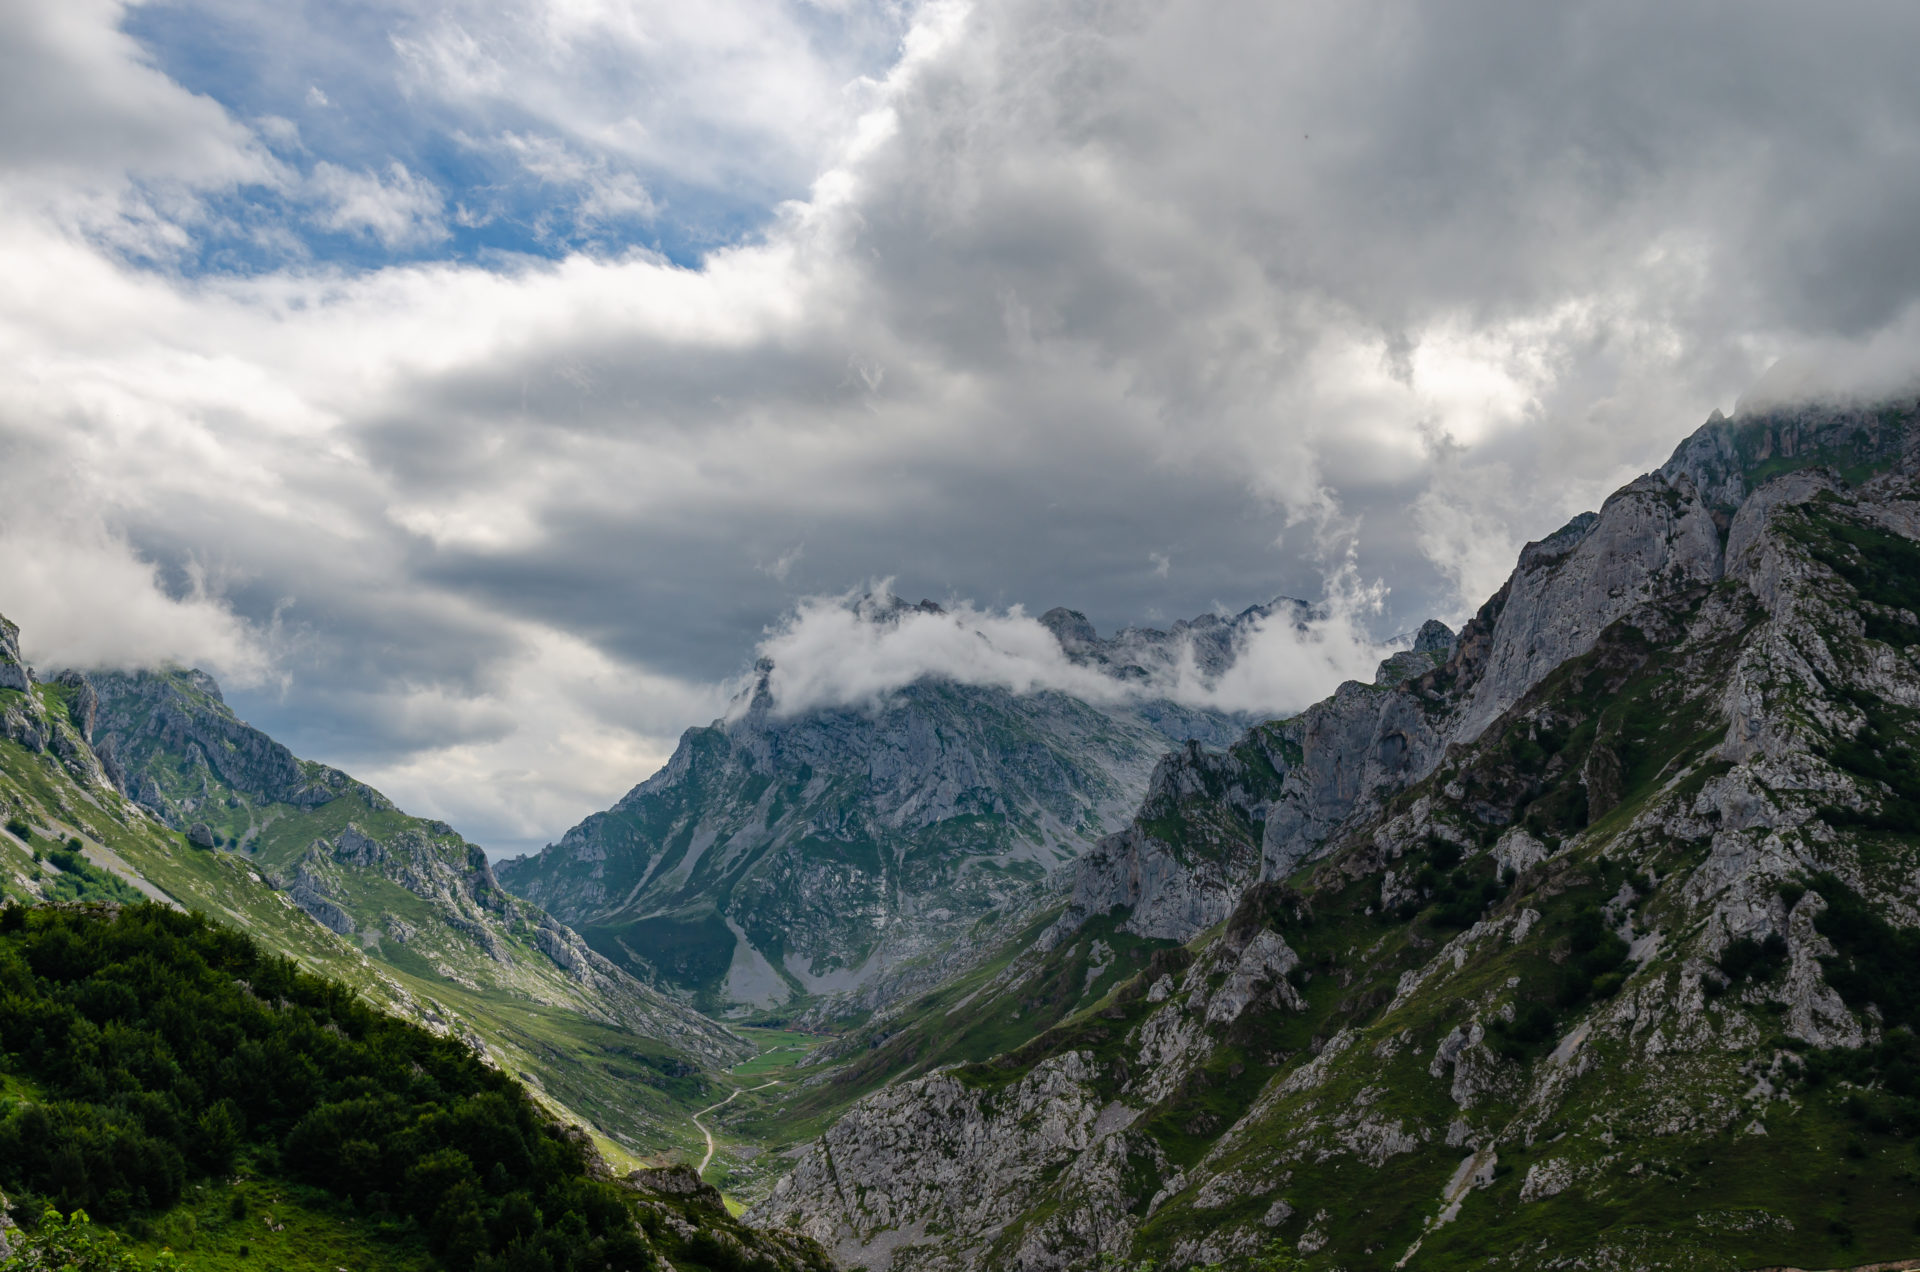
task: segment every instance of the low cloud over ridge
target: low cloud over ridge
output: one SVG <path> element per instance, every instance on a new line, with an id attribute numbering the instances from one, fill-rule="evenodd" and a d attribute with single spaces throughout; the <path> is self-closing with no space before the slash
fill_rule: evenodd
<path id="1" fill-rule="evenodd" d="M 893 594 L 890 581 L 843 595 L 805 597 L 760 645 L 761 669 L 775 715 L 790 716 L 818 709 L 867 706 L 925 679 L 1002 689 L 1017 694 L 1057 691 L 1103 706 L 1167 699 L 1187 706 L 1264 716 L 1292 714 L 1329 694 L 1342 680 L 1370 678 L 1378 662 L 1395 647 L 1372 638 L 1366 625 L 1379 611 L 1384 589 L 1357 585 L 1349 569 L 1337 577 L 1324 602 L 1312 607 L 1284 600 L 1216 621 L 1221 627 L 1178 625 L 1170 632 L 1126 629 L 1105 641 L 1083 645 L 1016 605 L 998 612 L 966 600 L 910 605 Z M 737 715 L 749 700 L 744 692 L 731 709 Z M 1214 638 L 1202 649 L 1202 632 Z"/>

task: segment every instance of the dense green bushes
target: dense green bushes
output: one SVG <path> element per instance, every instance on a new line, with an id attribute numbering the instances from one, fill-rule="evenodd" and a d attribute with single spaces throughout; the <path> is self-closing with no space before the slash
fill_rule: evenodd
<path id="1" fill-rule="evenodd" d="M 81 851 L 78 839 L 70 840 L 67 846 L 50 848 L 40 855 L 60 871 L 43 894 L 46 900 L 60 902 L 89 901 L 110 901 L 118 903 L 138 903 L 144 899 L 138 890 L 110 872 L 87 861 Z"/>
<path id="2" fill-rule="evenodd" d="M 1898 928 L 1887 922 L 1837 876 L 1823 873 L 1807 881 L 1828 905 L 1814 920 L 1817 930 L 1830 941 L 1837 953 L 1822 962 L 1826 979 L 1850 1006 L 1860 1010 L 1870 1003 L 1877 1006 L 1887 1027 L 1920 1028 L 1920 930 Z"/>
<path id="3" fill-rule="evenodd" d="M 1761 983 L 1772 982 L 1789 962 L 1790 952 L 1787 940 L 1776 931 L 1760 941 L 1750 937 L 1742 937 L 1727 943 L 1718 960 L 1718 966 L 1731 986 L 1749 979 Z"/>
<path id="4" fill-rule="evenodd" d="M 175 1201 L 189 1178 L 229 1173 L 238 1162 L 319 1185 L 372 1214 L 410 1217 L 421 1225 L 436 1256 L 458 1272 L 541 1272 L 654 1266 L 621 1188 L 588 1176 L 583 1148 L 546 1122 L 521 1089 L 461 1045 L 370 1010 L 339 985 L 303 974 L 287 961 L 264 954 L 247 938 L 191 915 L 143 904 L 122 909 L 60 907 L 0 909 L 0 1066 L 40 1087 L 45 1100 L 0 1102 L 0 1188 L 112 1220 Z"/>
<path id="5" fill-rule="evenodd" d="M 1557 1036 L 1561 1015 L 1591 1000 L 1603 1000 L 1618 992 L 1625 979 L 1629 945 L 1607 926 L 1601 909 L 1593 905 L 1582 906 L 1571 915 L 1564 938 L 1566 958 L 1552 984 L 1552 1004 L 1532 998 L 1517 1004 L 1513 1021 L 1493 1020 L 1487 1026 L 1487 1043 L 1495 1052 L 1517 1062 L 1525 1062 Z"/>
<path id="6" fill-rule="evenodd" d="M 0 1272 L 174 1272 L 180 1266 L 170 1252 L 163 1251 L 157 1259 L 148 1262 L 125 1252 L 116 1233 L 95 1227 L 86 1213 L 80 1210 L 64 1217 L 58 1210 L 45 1210 L 30 1238 L 11 1233 L 18 1251 L 0 1263 Z"/>

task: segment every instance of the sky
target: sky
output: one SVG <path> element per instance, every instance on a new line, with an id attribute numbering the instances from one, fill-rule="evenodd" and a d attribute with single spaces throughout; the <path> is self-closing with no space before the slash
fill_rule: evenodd
<path id="1" fill-rule="evenodd" d="M 1911 375 L 1920 335 L 1920 10 L 1910 3 L 1666 0 L 1235 3 L 1231 0 L 487 0 L 0 0 L 0 602 L 38 666 L 196 664 L 215 673 L 244 718 L 502 853 L 541 845 L 654 770 L 685 728 L 718 717 L 757 655 L 776 649 L 819 702 L 872 692 L 847 600 L 882 588 L 935 600 L 1016 650 L 1047 607 L 1079 608 L 1105 632 L 1296 596 L 1330 606 L 1347 646 L 1245 681 L 1248 702 L 1282 711 L 1331 688 L 1381 636 L 1467 615 L 1501 583 L 1517 551 L 1650 466 L 1778 363 L 1853 388 Z M 918 668 L 966 645 L 928 627 Z"/>

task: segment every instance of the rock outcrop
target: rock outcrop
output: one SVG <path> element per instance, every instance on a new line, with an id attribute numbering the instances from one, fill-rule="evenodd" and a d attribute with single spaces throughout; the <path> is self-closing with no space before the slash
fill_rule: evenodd
<path id="1" fill-rule="evenodd" d="M 394 806 L 375 790 L 328 766 L 300 761 L 282 744 L 237 718 L 227 707 L 216 680 L 199 670 L 94 672 L 80 679 L 89 685 L 91 734 L 103 755 L 112 755 L 122 790 L 170 826 L 184 832 L 197 821 L 218 819 L 194 816 L 204 810 L 217 787 L 241 793 L 251 801 L 313 810 L 349 793 L 375 811 L 392 812 Z"/>
<path id="2" fill-rule="evenodd" d="M 91 731 L 124 793 L 197 849 L 232 851 L 318 924 L 381 960 L 431 974 L 462 987 L 558 1006 L 679 1048 L 702 1062 L 725 1065 L 751 1054 L 751 1047 L 723 1027 L 664 996 L 596 953 L 571 929 L 503 888 L 485 854 L 444 823 L 407 816 L 376 790 L 334 768 L 304 760 L 230 711 L 214 678 L 196 670 L 162 669 L 59 677 L 69 712 L 91 722 Z"/>
<path id="3" fill-rule="evenodd" d="M 24 693 L 30 692 L 32 681 L 31 673 L 20 652 L 18 626 L 0 617 L 0 689 L 9 689 Z"/>

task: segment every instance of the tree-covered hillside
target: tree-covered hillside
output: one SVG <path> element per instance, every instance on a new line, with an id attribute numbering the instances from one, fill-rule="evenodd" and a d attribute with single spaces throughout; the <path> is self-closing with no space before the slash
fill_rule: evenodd
<path id="1" fill-rule="evenodd" d="M 421 1252 L 452 1272 L 548 1272 L 673 1267 L 768 1272 L 827 1266 L 807 1241 L 744 1229 L 728 1218 L 718 1196 L 682 1171 L 640 1172 L 616 1182 L 583 1134 L 552 1122 L 513 1078 L 486 1065 L 469 1047 L 372 1009 L 341 984 L 305 973 L 232 929 L 157 905 L 9 907 L 0 911 L 0 1182 L 23 1221 L 48 1203 L 133 1228 L 179 1204 L 195 1186 L 249 1176 L 317 1190 L 334 1201 L 346 1224 L 379 1229 L 400 1265 L 413 1265 Z"/>

